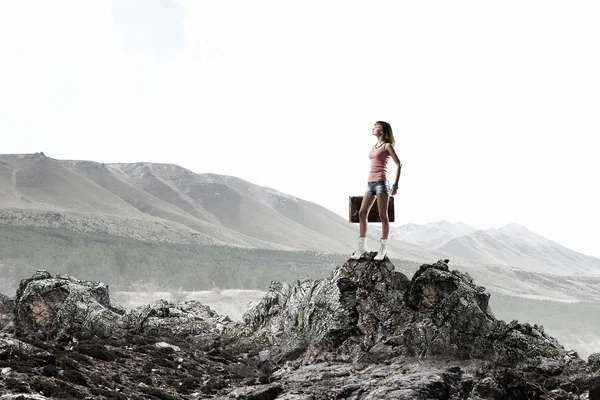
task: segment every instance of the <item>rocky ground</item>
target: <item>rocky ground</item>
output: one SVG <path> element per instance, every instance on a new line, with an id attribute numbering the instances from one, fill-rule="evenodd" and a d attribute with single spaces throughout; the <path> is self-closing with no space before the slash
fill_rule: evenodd
<path id="1" fill-rule="evenodd" d="M 242 322 L 235 322 L 196 301 L 173 302 L 158 301 L 126 311 L 111 299 L 106 284 L 84 281 L 65 275 L 52 276 L 44 270 L 22 281 L 13 299 L 0 295 L 0 399 L 174 399 L 231 398 L 261 400 L 356 399 L 600 399 L 600 353 L 583 360 L 545 333 L 542 326 L 496 320 L 488 305 L 489 294 L 467 275 L 450 269 L 446 261 L 422 266 L 411 279 L 396 270 L 390 261 L 375 262 L 372 253 L 360 261 L 349 260 L 324 279 L 299 281 L 292 284 L 274 282 L 265 297 L 246 312 Z"/>

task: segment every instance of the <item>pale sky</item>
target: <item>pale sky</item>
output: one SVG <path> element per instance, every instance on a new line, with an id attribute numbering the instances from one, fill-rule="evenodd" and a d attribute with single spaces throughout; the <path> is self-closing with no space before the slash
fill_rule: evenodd
<path id="1" fill-rule="evenodd" d="M 571 249 L 599 257 L 600 204 L 598 139 L 600 127 L 600 1 L 340 1 L 181 0 L 49 1 L 0 0 L 0 154 L 44 152 L 48 157 L 106 162 L 156 162 L 177 164 L 198 173 L 209 172 L 236 176 L 319 204 L 348 218 L 348 196 L 363 194 L 370 166 L 367 154 L 374 141 L 370 131 L 375 120 L 387 120 L 394 128 L 397 152 L 403 164 L 396 204 L 396 225 L 447 220 L 485 229 L 516 222 Z M 389 179 L 394 180 L 395 164 L 389 163 Z"/>

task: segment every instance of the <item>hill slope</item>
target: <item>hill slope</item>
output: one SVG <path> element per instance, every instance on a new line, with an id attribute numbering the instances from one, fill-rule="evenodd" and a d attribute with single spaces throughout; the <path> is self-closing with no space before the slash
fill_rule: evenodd
<path id="1" fill-rule="evenodd" d="M 212 174 L 197 174 L 179 166 L 170 164 L 137 163 L 127 164 L 104 164 L 87 161 L 57 160 L 38 154 L 23 155 L 0 155 L 0 222 L 22 225 L 65 228 L 80 232 L 108 233 L 146 240 L 223 245 L 284 250 L 307 250 L 331 253 L 350 253 L 354 248 L 358 234 L 358 227 L 336 214 L 316 204 L 235 177 Z M 415 244 L 398 241 L 389 246 L 389 255 L 419 261 L 444 258 L 447 254 Z M 372 231 L 369 236 L 370 249 L 378 248 L 378 238 Z"/>
<path id="2" fill-rule="evenodd" d="M 407 224 L 400 226 L 392 226 L 390 233 L 390 240 L 398 240 L 419 245 L 448 254 L 454 260 L 470 260 L 475 265 L 489 265 L 515 267 L 531 272 L 548 273 L 562 275 L 590 274 L 595 275 L 600 273 L 600 259 L 577 252 L 543 237 L 520 225 L 515 223 L 508 224 L 499 228 L 494 228 L 485 230 L 477 229 L 461 222 L 455 223 L 447 221 L 437 221 L 421 225 L 417 224 Z"/>
<path id="3" fill-rule="evenodd" d="M 516 266 L 521 267 L 533 272 L 543 272 L 561 275 L 582 274 L 600 274 L 600 259 L 578 253 L 559 244 L 544 238 L 517 224 L 510 224 L 498 229 L 480 230 L 451 240 L 441 245 L 438 249 L 458 257 L 463 257 L 479 261 L 483 263 Z"/>

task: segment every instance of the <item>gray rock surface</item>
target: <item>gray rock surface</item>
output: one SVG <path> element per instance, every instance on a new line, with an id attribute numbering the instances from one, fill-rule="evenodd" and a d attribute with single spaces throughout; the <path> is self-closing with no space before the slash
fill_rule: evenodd
<path id="1" fill-rule="evenodd" d="M 55 359 L 54 355 L 47 351 L 43 350 L 21 340 L 10 338 L 0 338 L 0 359 L 5 359 L 16 356 L 24 360 L 31 360 L 49 363 L 53 363 Z"/>
<path id="2" fill-rule="evenodd" d="M 284 358 L 291 359 L 301 355 L 306 363 L 338 358 L 351 361 L 381 362 L 397 356 L 416 357 L 421 360 L 442 357 L 453 359 L 477 359 L 494 362 L 500 365 L 536 370 L 540 373 L 556 375 L 569 366 L 580 366 L 585 363 L 576 354 L 567 351 L 553 338 L 544 333 L 542 328 L 516 322 L 507 323 L 495 319 L 488 305 L 489 295 L 483 287 L 477 286 L 469 276 L 449 269 L 447 262 L 441 260 L 434 264 L 421 266 L 411 280 L 396 270 L 389 260 L 378 262 L 373 260 L 374 253 L 370 253 L 365 259 L 348 261 L 333 271 L 328 278 L 314 281 L 304 280 L 293 285 L 273 283 L 265 297 L 244 314 L 247 336 L 267 338 L 270 344 L 280 347 Z"/>
<path id="3" fill-rule="evenodd" d="M 218 333 L 235 324 L 227 317 L 220 316 L 213 310 L 197 301 L 170 302 L 165 300 L 158 300 L 146 305 L 127 311 L 110 298 L 107 285 L 97 282 L 84 281 L 65 275 L 58 275 L 54 277 L 46 271 L 40 269 L 34 276 L 21 282 L 15 298 L 14 314 L 17 336 L 43 340 L 65 340 L 93 338 L 104 338 L 122 335 L 126 330 L 137 334 L 175 336 L 182 336 Z"/>
<path id="4" fill-rule="evenodd" d="M 592 369 L 598 371 L 600 374 L 600 353 L 592 353 L 588 358 L 588 363 Z"/>
<path id="5" fill-rule="evenodd" d="M 567 351 L 540 326 L 496 320 L 488 306 L 489 294 L 467 275 L 449 269 L 447 260 L 423 266 L 410 279 L 395 270 L 391 261 L 375 262 L 371 252 L 366 258 L 339 266 L 326 279 L 298 281 L 292 285 L 274 282 L 265 297 L 245 313 L 243 323 L 234 322 L 196 301 L 170 302 L 162 300 L 125 312 L 110 299 L 106 285 L 40 271 L 32 278 L 22 281 L 13 304 L 18 337 L 0 337 L 0 393 L 53 398 L 143 399 L 159 398 L 176 400 L 194 398 L 264 400 L 276 399 L 299 400 L 341 399 L 482 400 L 492 399 L 591 400 L 600 397 L 599 357 L 595 353 L 585 363 L 574 351 Z"/>
<path id="6" fill-rule="evenodd" d="M 285 283 L 273 282 L 264 298 L 248 310 L 243 317 L 249 335 L 256 337 L 264 337 L 271 343 L 282 347 L 285 354 L 296 354 L 310 348 L 317 354 L 323 349 L 331 350 L 341 347 L 349 347 L 341 354 L 350 357 L 352 352 L 359 353 L 370 348 L 389 333 L 391 328 L 387 323 L 397 307 L 402 301 L 403 288 L 408 285 L 408 278 L 400 272 L 396 272 L 388 258 L 382 262 L 350 261 L 334 270 L 329 278 L 314 281 L 308 280 L 299 281 L 293 285 Z"/>
<path id="7" fill-rule="evenodd" d="M 121 331 L 120 317 L 123 313 L 122 309 L 113 306 L 109 294 L 108 286 L 104 283 L 83 281 L 64 274 L 60 274 L 54 277 L 45 270 L 38 270 L 32 278 L 22 280 L 17 291 L 14 301 L 14 319 L 16 335 L 20 337 L 28 337 L 36 339 L 45 340 L 97 337 L 109 337 Z"/>
<path id="8" fill-rule="evenodd" d="M 209 334 L 224 331 L 229 326 L 236 325 L 228 318 L 219 316 L 215 311 L 199 302 L 194 300 L 175 302 L 163 300 L 158 300 L 149 304 L 138 307 L 129 311 L 122 318 L 125 329 L 132 333 L 171 336 L 183 336 Z"/>
<path id="9" fill-rule="evenodd" d="M 13 299 L 7 296 L 0 293 L 0 332 L 10 332 L 14 329 L 13 318 L 13 313 L 14 303 Z"/>

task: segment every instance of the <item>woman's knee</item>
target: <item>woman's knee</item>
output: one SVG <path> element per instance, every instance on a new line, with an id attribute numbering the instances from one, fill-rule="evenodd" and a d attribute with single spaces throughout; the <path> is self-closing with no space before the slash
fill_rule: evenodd
<path id="1" fill-rule="evenodd" d="M 381 211 L 380 213 L 379 211 L 379 216 L 381 221 L 388 221 L 388 213 L 385 211 Z"/>

